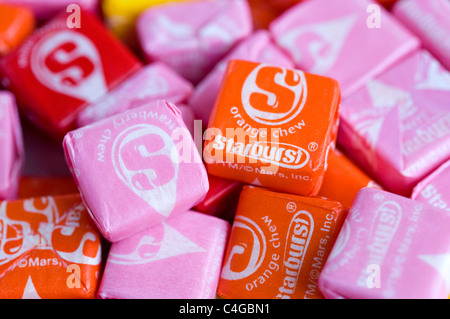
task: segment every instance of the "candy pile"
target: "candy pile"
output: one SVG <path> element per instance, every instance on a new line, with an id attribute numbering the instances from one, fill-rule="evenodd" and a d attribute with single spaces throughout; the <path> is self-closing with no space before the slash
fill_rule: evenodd
<path id="1" fill-rule="evenodd" d="M 136 1 L 114 0 L 0 0 L 0 298 L 207 299 L 448 298 L 450 294 L 450 24 L 450 0 L 408 0 L 386 1 L 356 0 L 142 0 Z"/>

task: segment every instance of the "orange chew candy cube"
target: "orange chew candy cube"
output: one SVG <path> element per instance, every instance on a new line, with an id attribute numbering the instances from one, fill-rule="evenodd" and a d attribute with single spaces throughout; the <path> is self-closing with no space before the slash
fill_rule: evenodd
<path id="1" fill-rule="evenodd" d="M 96 295 L 101 277 L 102 263 L 101 236 L 92 221 L 79 195 L 69 195 L 65 196 L 31 198 L 22 200 L 0 202 L 0 299 L 94 299 Z"/>
<path id="2" fill-rule="evenodd" d="M 0 57 L 5 55 L 15 48 L 34 30 L 35 24 L 35 19 L 32 12 L 28 8 L 19 6 L 0 4 Z"/>
<path id="3" fill-rule="evenodd" d="M 323 297 L 317 286 L 317 282 L 322 268 L 326 261 L 346 217 L 348 210 L 339 203 L 334 201 L 321 198 L 299 196 L 272 192 L 266 189 L 246 186 L 241 193 L 231 233 L 218 287 L 218 295 L 223 298 L 242 299 L 322 299 Z"/>
<path id="4" fill-rule="evenodd" d="M 324 77 L 305 73 L 297 70 L 259 63 L 237 60 L 233 60 L 229 64 L 209 122 L 209 126 L 205 134 L 204 157 L 208 171 L 212 175 L 239 181 L 257 186 L 264 186 L 277 191 L 303 195 L 317 195 L 321 185 L 327 162 L 327 155 L 330 149 L 334 148 L 338 126 L 340 91 L 337 81 Z"/>

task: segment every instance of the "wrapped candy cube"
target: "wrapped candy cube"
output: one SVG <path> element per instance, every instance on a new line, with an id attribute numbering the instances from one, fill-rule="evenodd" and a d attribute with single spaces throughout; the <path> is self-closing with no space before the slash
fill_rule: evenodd
<path id="1" fill-rule="evenodd" d="M 442 165 L 435 171 L 415 186 L 411 198 L 414 200 L 431 205 L 437 208 L 443 209 L 450 212 L 450 196 L 449 192 L 450 186 L 450 161 L 448 161 Z"/>
<path id="2" fill-rule="evenodd" d="M 32 11 L 36 18 L 42 21 L 49 19 L 56 15 L 66 11 L 70 5 L 77 5 L 84 10 L 88 11 L 94 14 L 96 14 L 98 11 L 99 0 L 0 0 L 0 3 L 23 6 L 28 8 Z"/>
<path id="3" fill-rule="evenodd" d="M 102 235 L 111 242 L 116 242 L 153 226 L 172 216 L 190 209 L 203 199 L 208 190 L 208 182 L 206 170 L 189 132 L 184 123 L 179 110 L 172 104 L 165 101 L 157 101 L 108 118 L 68 133 L 64 139 L 64 146 L 67 161 L 86 205 Z"/>
<path id="4" fill-rule="evenodd" d="M 319 278 L 319 288 L 326 298 L 367 299 L 447 299 L 450 293 L 450 274 L 448 266 L 450 262 L 450 237 L 448 231 L 450 224 L 450 213 L 392 193 L 372 188 L 365 188 L 359 192 Z"/>
<path id="5" fill-rule="evenodd" d="M 0 177 L 0 201 L 4 199 L 12 199 L 18 196 L 19 179 L 24 165 L 24 150 L 21 124 L 14 96 L 10 92 L 4 91 L 0 91 Z"/>
<path id="6" fill-rule="evenodd" d="M 79 195 L 69 195 L 67 196 L 31 198 L 24 200 L 0 202 L 0 298 L 5 299 L 66 299 L 95 298 L 100 281 L 100 276 L 102 269 L 102 252 L 101 237 L 86 210 Z"/>
<path id="7" fill-rule="evenodd" d="M 268 32 L 264 30 L 258 30 L 240 42 L 226 57 L 222 59 L 210 73 L 197 85 L 192 96 L 189 100 L 189 104 L 192 108 L 197 118 L 202 120 L 204 125 L 207 126 L 214 105 L 221 87 L 222 80 L 229 62 L 232 60 L 241 59 L 278 65 L 282 67 L 293 67 L 292 61 L 288 58 L 284 52 L 273 43 Z"/>
<path id="8" fill-rule="evenodd" d="M 241 193 L 226 252 L 218 288 L 218 295 L 224 298 L 247 299 L 319 299 L 323 297 L 317 286 L 318 278 L 336 239 L 347 214 L 347 209 L 337 202 L 320 198 L 295 196 L 290 194 L 276 193 L 266 189 L 246 186 Z"/>
<path id="9" fill-rule="evenodd" d="M 390 13 L 379 5 L 377 7 L 378 17 L 370 18 L 369 9 L 376 3 L 369 0 L 339 0 L 335 1 L 319 0 L 317 1 L 304 1 L 288 10 L 273 22 L 270 27 L 271 32 L 277 44 L 288 52 L 295 63 L 296 67 L 307 72 L 332 77 L 340 82 L 343 97 L 348 96 L 373 77 L 381 73 L 413 51 L 417 50 L 420 44 L 419 40 L 401 24 L 391 17 Z"/>
<path id="10" fill-rule="evenodd" d="M 362 89 L 342 101 L 340 129 L 338 143 L 349 157 L 370 174 L 384 189 L 409 197 L 414 186 L 449 158 L 450 154 L 450 108 L 448 102 L 450 98 L 450 74 L 426 51 L 419 51 L 366 84 Z"/>
<path id="11" fill-rule="evenodd" d="M 88 106 L 78 115 L 77 122 L 79 127 L 85 126 L 107 117 L 121 113 L 130 109 L 135 108 L 152 101 L 165 100 L 175 104 L 186 101 L 192 93 L 193 89 L 192 85 L 167 66 L 161 63 L 153 63 L 144 67 L 99 100 L 99 101 Z"/>
<path id="12" fill-rule="evenodd" d="M 70 28 L 67 23 L 68 13 L 60 14 L 31 35 L 13 52 L 0 61 L 0 72 L 4 86 L 16 95 L 19 107 L 24 114 L 39 127 L 53 136 L 59 138 L 75 127 L 75 123 L 78 113 L 88 105 L 96 101 L 132 74 L 141 68 L 141 63 L 116 39 L 112 36 L 96 17 L 85 11 L 81 11 L 80 16 L 82 28 Z"/>
<path id="13" fill-rule="evenodd" d="M 449 38 L 450 30 L 450 19 L 448 18 L 450 14 L 450 3 L 446 0 L 432 0 L 428 1 L 412 0 L 403 0 L 398 2 L 392 7 L 392 12 L 396 18 L 418 36 L 423 44 L 423 48 L 430 52 L 450 71 L 450 42 Z"/>
<path id="14" fill-rule="evenodd" d="M 170 3 L 158 6 L 152 6 L 141 14 L 137 22 L 137 29 L 140 45 L 148 61 L 158 61 L 166 63 L 178 73 L 196 85 L 233 47 L 237 43 L 251 33 L 253 29 L 250 10 L 246 1 L 240 0 L 197 0 L 178 3 Z M 195 15 L 185 13 L 188 12 L 195 12 Z"/>
<path id="15" fill-rule="evenodd" d="M 108 257 L 97 298 L 108 299 L 215 299 L 221 266 L 230 226 L 228 222 L 215 217 L 209 216 L 193 211 L 188 211 L 179 215 L 131 237 L 112 244 Z"/>
<path id="16" fill-rule="evenodd" d="M 229 63 L 217 101 L 212 113 L 208 129 L 205 133 L 205 141 L 203 155 L 209 174 L 254 185 L 267 187 L 277 191 L 309 196 L 317 194 L 321 186 L 326 168 L 328 151 L 333 149 L 337 134 L 340 96 L 339 85 L 335 80 L 317 75 L 307 74 L 301 71 L 267 64 L 238 60 L 234 60 Z"/>
<path id="17" fill-rule="evenodd" d="M 0 2 L 0 57 L 5 55 L 18 46 L 25 38 L 31 34 L 35 26 L 35 19 L 32 12 L 25 7 L 10 5 L 5 5 Z"/>

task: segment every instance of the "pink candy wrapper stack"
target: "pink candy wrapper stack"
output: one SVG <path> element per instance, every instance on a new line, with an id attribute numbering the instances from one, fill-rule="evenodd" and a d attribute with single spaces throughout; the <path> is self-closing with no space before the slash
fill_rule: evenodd
<path id="1" fill-rule="evenodd" d="M 359 192 L 321 274 L 319 281 L 319 288 L 326 298 L 365 299 L 446 299 L 450 291 L 450 274 L 448 270 L 450 262 L 450 213 L 407 198 L 373 188 L 365 188 Z"/>
<path id="2" fill-rule="evenodd" d="M 63 141 L 67 162 L 78 186 L 86 206 L 100 231 L 105 238 L 112 242 L 126 238 L 157 224 L 168 218 L 192 208 L 206 196 L 209 188 L 206 170 L 189 132 L 184 123 L 179 110 L 172 104 L 165 101 L 157 101 L 103 120 L 68 133 Z"/>
<path id="3" fill-rule="evenodd" d="M 196 87 L 192 96 L 189 100 L 189 104 L 192 108 L 197 118 L 202 120 L 205 126 L 208 124 L 209 118 L 214 105 L 222 83 L 222 80 L 229 62 L 232 60 L 246 60 L 263 63 L 274 64 L 284 67 L 293 67 L 293 63 L 282 50 L 273 43 L 269 33 L 264 30 L 259 30 L 246 38 L 223 59 L 215 67 Z"/>
<path id="4" fill-rule="evenodd" d="M 0 176 L 0 201 L 6 199 L 15 199 L 18 195 L 19 180 L 24 164 L 24 151 L 23 140 L 20 121 L 15 99 L 13 94 L 5 91 L 0 91 Z"/>
<path id="5" fill-rule="evenodd" d="M 99 298 L 109 299 L 215 299 L 222 262 L 230 226 L 228 222 L 218 218 L 192 211 L 187 211 L 158 225 L 124 240 L 112 244 L 107 261 L 98 295 Z"/>
<path id="6" fill-rule="evenodd" d="M 369 79 L 379 74 L 404 57 L 415 50 L 421 43 L 402 25 L 393 19 L 390 14 L 380 6 L 382 20 L 379 29 L 376 23 L 369 20 L 368 7 L 375 2 L 367 0 L 315 0 L 301 2 L 287 11 L 273 22 L 270 27 L 271 32 L 277 44 L 288 52 L 294 61 L 297 68 L 307 72 L 331 77 L 339 81 L 341 86 L 343 97 L 347 96 L 354 92 Z"/>
<path id="7" fill-rule="evenodd" d="M 419 51 L 379 76 L 368 82 L 366 86 L 342 102 L 340 132 L 338 142 L 349 156 L 369 172 L 386 190 L 409 197 L 414 186 L 450 157 L 450 118 L 448 102 L 450 98 L 450 74 L 426 51 Z"/>
<path id="8" fill-rule="evenodd" d="M 175 104 L 186 101 L 192 93 L 193 89 L 192 85 L 167 66 L 161 63 L 153 63 L 146 66 L 126 80 L 118 87 L 100 99 L 100 101 L 90 105 L 79 114 L 77 123 L 79 127 L 85 126 L 107 117 L 121 113 L 130 109 L 138 107 L 152 101 L 165 100 Z"/>
<path id="9" fill-rule="evenodd" d="M 142 13 L 139 18 L 136 27 L 142 50 L 148 61 L 158 61 L 163 62 L 170 66 L 181 75 L 193 83 L 198 83 L 233 46 L 252 32 L 253 28 L 249 6 L 246 1 L 238 0 L 219 0 L 215 1 L 205 0 L 199 0 L 151 7 Z M 187 14 L 187 12 L 195 12 L 195 14 Z"/>
<path id="10" fill-rule="evenodd" d="M 392 11 L 396 18 L 413 32 L 420 38 L 424 48 L 432 53 L 446 68 L 450 70 L 450 39 L 449 35 L 450 31 L 450 2 L 447 0 L 403 0 L 397 2 L 392 9 Z"/>

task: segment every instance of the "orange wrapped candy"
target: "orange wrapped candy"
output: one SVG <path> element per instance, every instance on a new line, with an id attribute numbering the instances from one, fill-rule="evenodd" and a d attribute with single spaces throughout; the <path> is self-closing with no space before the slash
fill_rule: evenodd
<path id="1" fill-rule="evenodd" d="M 102 263 L 101 238 L 78 195 L 34 198 L 15 201 L 6 201 L 0 202 L 0 299 L 34 299 L 38 298 L 47 299 L 68 299 L 95 298 L 98 287 Z"/>
<path id="2" fill-rule="evenodd" d="M 322 183 L 329 150 L 334 148 L 338 126 L 340 91 L 338 83 L 332 79 L 295 70 L 266 64 L 237 60 L 230 62 L 209 121 L 209 126 L 205 133 L 204 158 L 209 174 L 238 181 L 257 186 L 264 186 L 277 191 L 310 196 L 317 195 Z"/>
<path id="3" fill-rule="evenodd" d="M 0 4 L 0 56 L 4 56 L 16 47 L 34 30 L 35 24 L 35 19 L 32 12 L 28 8 L 24 7 L 10 5 Z"/>
<path id="4" fill-rule="evenodd" d="M 343 205 L 350 208 L 359 190 L 366 187 L 371 187 L 382 188 L 363 171 L 347 157 L 337 149 L 335 149 L 329 153 L 328 160 L 328 168 L 323 181 L 321 189 L 318 195 L 324 197 L 339 201 Z"/>
<path id="5" fill-rule="evenodd" d="M 321 198 L 305 197 L 287 194 L 277 193 L 261 188 L 246 186 L 242 191 L 232 229 L 218 287 L 218 295 L 223 298 L 244 299 L 319 299 L 324 298 L 316 285 L 322 268 L 326 261 L 344 221 L 348 210 L 337 202 Z"/>

